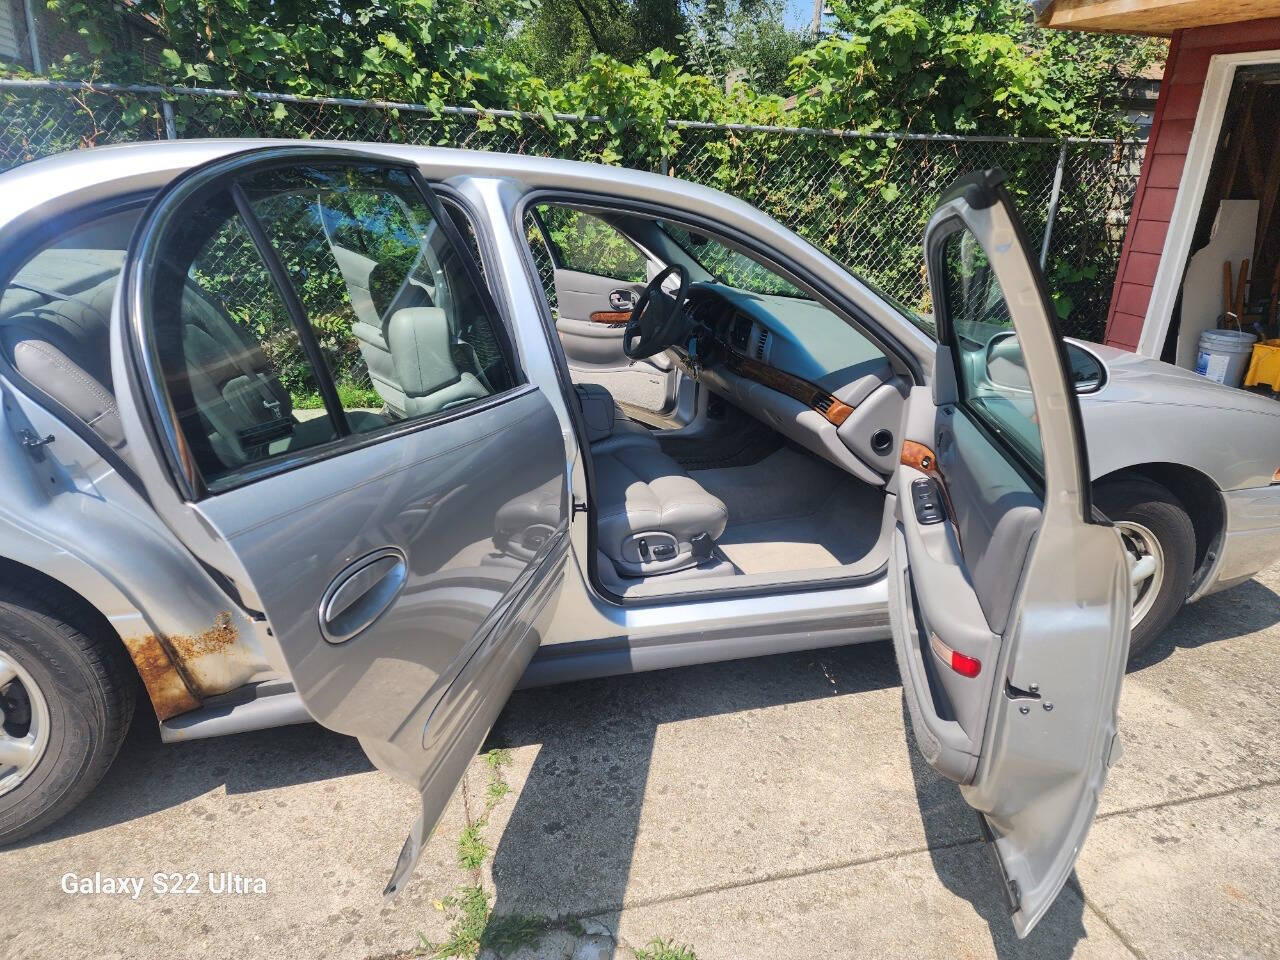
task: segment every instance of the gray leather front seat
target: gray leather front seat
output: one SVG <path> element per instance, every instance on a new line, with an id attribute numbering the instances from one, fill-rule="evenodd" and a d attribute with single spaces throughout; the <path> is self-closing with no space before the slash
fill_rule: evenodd
<path id="1" fill-rule="evenodd" d="M 656 439 L 645 428 L 627 419 L 606 389 L 595 384 L 580 384 L 575 388 L 586 424 L 594 469 L 597 545 L 624 578 L 668 573 L 693 567 L 712 557 L 715 539 L 723 533 L 728 519 L 727 507 L 717 498 L 707 493 L 676 461 L 662 452 Z"/>

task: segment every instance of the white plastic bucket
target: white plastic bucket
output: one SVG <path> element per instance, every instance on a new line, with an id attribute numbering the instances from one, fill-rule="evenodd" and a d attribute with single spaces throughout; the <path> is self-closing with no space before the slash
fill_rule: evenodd
<path id="1" fill-rule="evenodd" d="M 1239 387 L 1248 364 L 1256 338 L 1255 334 L 1238 331 L 1211 329 L 1203 332 L 1199 340 L 1196 372 L 1212 381 L 1233 387 Z"/>

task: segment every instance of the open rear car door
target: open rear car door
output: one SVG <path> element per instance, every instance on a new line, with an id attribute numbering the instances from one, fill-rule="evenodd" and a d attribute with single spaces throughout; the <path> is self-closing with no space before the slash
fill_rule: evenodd
<path id="1" fill-rule="evenodd" d="M 1130 601 L 1129 571 L 1118 533 L 1092 509 L 1085 444 L 1076 395 L 1042 275 L 1036 267 L 1000 171 L 992 169 L 958 181 L 941 201 L 925 232 L 926 255 L 939 341 L 932 388 L 915 388 L 904 416 L 904 444 L 896 478 L 898 519 L 890 570 L 890 605 L 896 651 L 915 740 L 929 764 L 959 785 L 990 846 L 1018 936 L 1025 936 L 1049 908 L 1069 876 L 1093 818 L 1108 768 L 1118 754 L 1116 712 L 1127 655 Z M 1000 363 L 973 363 L 973 356 L 998 344 Z"/>
<path id="2" fill-rule="evenodd" d="M 163 190 L 144 215 L 130 245 L 112 327 L 112 368 L 129 458 L 158 514 L 229 598 L 262 626 L 260 641 L 318 722 L 358 738 L 375 765 L 420 789 L 423 804 L 386 891 L 400 890 L 458 781 L 537 647 L 563 578 L 567 525 L 564 436 L 549 401 L 522 374 L 509 331 L 461 234 L 467 215 L 446 207 L 412 166 L 345 149 L 292 146 L 249 150 L 188 171 Z M 354 251 L 369 261 L 357 285 L 339 259 Z"/>

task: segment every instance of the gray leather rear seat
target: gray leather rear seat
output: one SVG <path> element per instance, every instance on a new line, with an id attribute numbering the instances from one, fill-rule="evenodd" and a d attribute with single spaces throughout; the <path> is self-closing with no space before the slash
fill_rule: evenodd
<path id="1" fill-rule="evenodd" d="M 596 384 L 579 384 L 575 389 L 587 428 L 595 480 L 594 496 L 598 547 L 624 578 L 682 571 L 710 558 L 715 539 L 723 533 L 728 520 L 727 508 L 719 499 L 706 492 L 676 461 L 662 452 L 656 439 L 643 427 L 627 419 L 606 389 Z"/>
<path id="2" fill-rule="evenodd" d="M 276 453 L 305 438 L 307 446 L 333 432 L 325 417 L 298 423 L 292 415 L 291 399 L 259 346 L 192 284 L 184 290 L 183 317 L 187 321 L 182 333 L 191 393 L 199 411 L 179 411 L 180 416 L 201 418 L 195 434 L 208 438 L 208 449 L 195 454 L 216 457 L 225 468 L 245 463 L 251 451 L 265 445 Z M 129 458 L 111 379 L 109 333 L 111 309 L 117 278 L 113 277 L 82 293 L 22 309 L 0 322 L 0 337 L 7 355 L 20 374 L 72 411 L 128 462 Z"/>
<path id="3" fill-rule="evenodd" d="M 61 299 L 25 309 L 2 321 L 0 333 L 7 356 L 21 374 L 67 408 L 92 428 L 110 447 L 124 455 L 125 442 L 111 381 L 109 337 L 109 321 L 116 280 L 112 278 L 68 299 Z"/>

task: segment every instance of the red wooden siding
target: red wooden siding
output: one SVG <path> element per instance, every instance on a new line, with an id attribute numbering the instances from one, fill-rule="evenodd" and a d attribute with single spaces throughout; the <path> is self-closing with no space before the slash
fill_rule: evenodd
<path id="1" fill-rule="evenodd" d="M 1115 280 L 1105 333 L 1106 344 L 1135 351 L 1141 334 L 1178 187 L 1182 173 L 1210 59 L 1214 54 L 1280 48 L 1280 17 L 1255 21 L 1178 31 L 1173 34 L 1164 77 Z"/>

